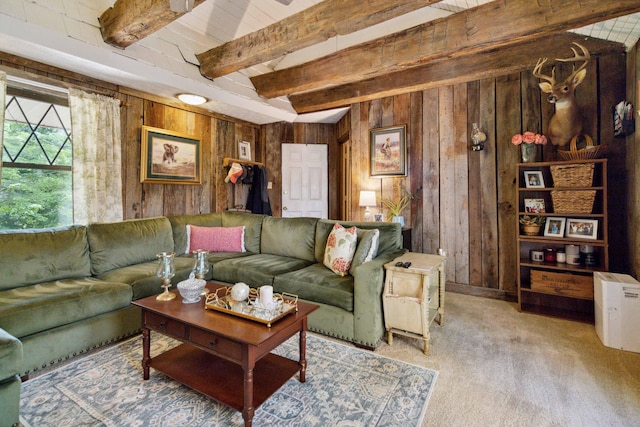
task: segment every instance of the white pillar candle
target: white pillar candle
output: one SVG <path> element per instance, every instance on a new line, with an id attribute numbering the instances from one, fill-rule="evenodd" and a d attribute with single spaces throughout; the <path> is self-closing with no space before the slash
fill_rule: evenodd
<path id="1" fill-rule="evenodd" d="M 567 264 L 574 265 L 579 265 L 580 263 L 579 246 L 577 245 L 565 245 L 566 261 Z"/>
<path id="2" fill-rule="evenodd" d="M 269 285 L 265 285 L 261 287 L 260 288 L 260 302 L 263 307 L 269 308 L 272 306 L 273 302 L 273 287 Z"/>

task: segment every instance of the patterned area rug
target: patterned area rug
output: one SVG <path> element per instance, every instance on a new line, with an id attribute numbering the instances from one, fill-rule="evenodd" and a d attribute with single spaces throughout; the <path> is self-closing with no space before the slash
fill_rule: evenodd
<path id="1" fill-rule="evenodd" d="M 22 387 L 20 421 L 25 427 L 66 426 L 235 426 L 243 424 L 241 413 L 179 384 L 153 369 L 149 381 L 142 381 L 141 357 L 143 352 L 139 336 L 25 382 Z M 346 427 L 369 426 L 419 426 L 423 420 L 438 372 L 384 357 L 308 334 L 307 345 L 307 381 L 301 384 L 296 377 L 291 379 L 257 409 L 253 421 L 254 426 L 337 426 Z M 180 343 L 153 332 L 151 354 L 156 355 Z M 296 335 L 277 349 L 277 354 L 298 360 L 298 341 Z"/>

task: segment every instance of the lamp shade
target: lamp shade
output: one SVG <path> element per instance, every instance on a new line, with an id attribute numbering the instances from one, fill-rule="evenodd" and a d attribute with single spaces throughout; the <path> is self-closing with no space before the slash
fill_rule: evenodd
<path id="1" fill-rule="evenodd" d="M 363 207 L 372 206 L 376 206 L 377 204 L 375 191 L 360 191 L 359 204 L 359 206 Z"/>

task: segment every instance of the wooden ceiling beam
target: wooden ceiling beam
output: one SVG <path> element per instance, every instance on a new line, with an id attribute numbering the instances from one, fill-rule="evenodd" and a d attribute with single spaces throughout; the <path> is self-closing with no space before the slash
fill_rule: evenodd
<path id="1" fill-rule="evenodd" d="M 196 55 L 199 61 L 201 74 L 211 79 L 275 59 L 287 54 L 325 41 L 337 35 L 348 34 L 405 14 L 440 1 L 441 0 L 368 0 L 365 8 L 360 1 L 326 0 L 269 26 Z"/>
<path id="2" fill-rule="evenodd" d="M 103 12 L 99 18 L 101 32 L 104 41 L 113 46 L 123 49 L 143 38 L 153 33 L 185 14 L 171 11 L 169 0 L 117 0 L 113 6 Z M 195 0 L 193 7 L 195 8 L 206 0 Z"/>
<path id="3" fill-rule="evenodd" d="M 465 82 L 533 69 L 539 57 L 566 57 L 570 55 L 571 42 L 578 42 L 587 47 L 593 56 L 603 53 L 619 52 L 623 54 L 626 50 L 623 44 L 590 38 L 571 33 L 559 33 L 553 35 L 518 43 L 507 47 L 494 49 L 477 55 L 438 60 L 421 66 L 362 81 L 316 91 L 291 95 L 289 99 L 296 112 L 300 114 L 347 106 L 351 104 L 379 98 Z"/>
<path id="4" fill-rule="evenodd" d="M 315 90 L 329 86 L 342 85 L 408 69 L 442 58 L 453 58 L 478 53 L 578 27 L 640 11 L 640 0 L 617 0 L 613 2 L 598 0 L 567 1 L 561 0 L 515 1 L 497 0 L 492 2 L 470 9 L 384 37 L 352 47 L 301 65 L 252 77 L 251 79 L 259 95 L 269 98 Z"/>

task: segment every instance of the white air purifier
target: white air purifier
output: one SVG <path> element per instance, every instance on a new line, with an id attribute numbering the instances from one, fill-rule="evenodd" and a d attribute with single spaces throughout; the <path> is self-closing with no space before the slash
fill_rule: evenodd
<path id="1" fill-rule="evenodd" d="M 594 281 L 595 325 L 597 335 L 605 346 L 640 353 L 640 283 L 629 275 L 605 272 L 594 272 Z"/>

